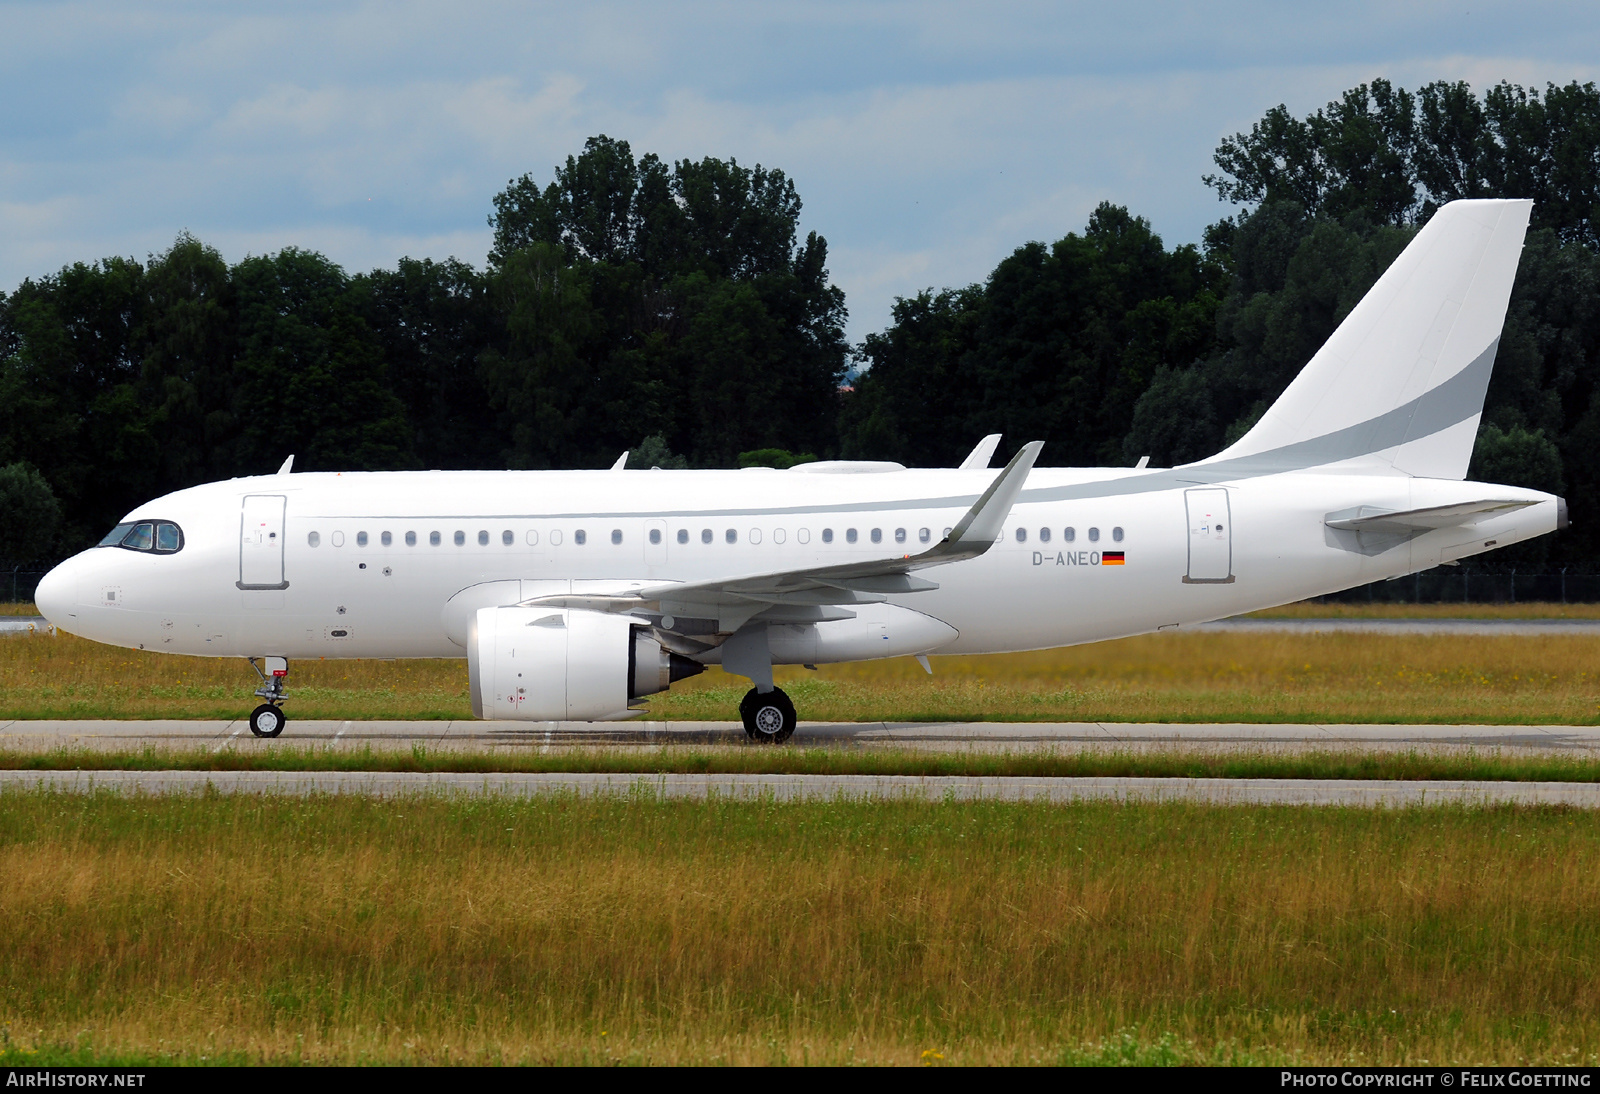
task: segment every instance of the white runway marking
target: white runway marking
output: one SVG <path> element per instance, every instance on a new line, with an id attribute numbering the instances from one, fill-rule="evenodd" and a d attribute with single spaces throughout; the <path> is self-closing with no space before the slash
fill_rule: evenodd
<path id="1" fill-rule="evenodd" d="M 212 749 L 213 754 L 219 753 L 230 744 L 234 742 L 244 730 L 246 723 L 239 723 L 233 731 Z"/>

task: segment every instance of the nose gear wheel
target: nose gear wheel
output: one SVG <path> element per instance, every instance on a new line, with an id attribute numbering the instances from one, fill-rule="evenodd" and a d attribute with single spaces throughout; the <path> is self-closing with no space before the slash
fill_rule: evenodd
<path id="1" fill-rule="evenodd" d="M 275 738 L 281 734 L 286 724 L 286 718 L 281 709 L 270 703 L 263 703 L 250 714 L 249 723 L 252 732 L 256 737 Z"/>

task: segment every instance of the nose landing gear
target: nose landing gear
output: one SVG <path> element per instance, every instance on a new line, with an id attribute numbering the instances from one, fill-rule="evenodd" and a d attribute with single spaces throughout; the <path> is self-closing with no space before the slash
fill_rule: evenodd
<path id="1" fill-rule="evenodd" d="M 262 681 L 263 686 L 255 691 L 254 695 L 268 700 L 251 713 L 249 723 L 253 736 L 273 738 L 281 734 L 288 720 L 280 708 L 286 697 L 285 685 L 288 673 L 287 659 L 282 657 L 264 657 L 265 671 L 255 657 L 248 660 Z"/>

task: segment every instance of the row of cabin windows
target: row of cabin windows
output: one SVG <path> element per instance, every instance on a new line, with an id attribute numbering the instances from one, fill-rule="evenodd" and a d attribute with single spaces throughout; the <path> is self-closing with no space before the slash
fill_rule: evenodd
<path id="1" fill-rule="evenodd" d="M 1047 543 L 1052 540 L 1052 528 L 1042 526 L 1036 533 L 1040 542 Z M 1063 541 L 1069 543 L 1074 542 L 1076 538 L 1076 528 L 1069 526 L 1063 529 L 1062 536 Z M 1099 527 L 1090 527 L 1087 531 L 1088 542 L 1098 542 L 1102 536 Z M 1018 527 L 1015 531 L 1015 538 L 1018 543 L 1026 542 L 1028 538 L 1028 528 Z M 1120 543 L 1124 540 L 1124 529 L 1119 526 L 1113 528 L 1111 533 L 1113 541 Z"/>
<path id="2" fill-rule="evenodd" d="M 906 528 L 895 528 L 892 534 L 895 544 L 905 544 L 910 536 Z M 716 537 L 712 528 L 702 528 L 699 534 L 701 544 L 712 544 Z M 932 540 L 932 529 L 924 527 L 917 530 L 916 537 L 919 543 L 926 544 Z M 884 530 L 872 527 L 867 534 L 871 543 L 878 544 L 884 541 Z M 500 541 L 505 547 L 514 545 L 516 536 L 511 529 L 500 532 Z M 691 540 L 690 530 L 680 527 L 676 533 L 676 542 L 686 546 Z M 847 528 L 844 532 L 845 542 L 856 544 L 861 536 L 857 528 Z M 738 542 L 738 531 L 732 527 L 723 531 L 723 540 L 730 545 Z M 476 537 L 479 546 L 489 546 L 492 537 L 488 530 L 478 530 Z M 648 540 L 653 546 L 662 543 L 662 530 L 653 528 L 648 531 Z M 1049 543 L 1053 536 L 1052 528 L 1041 527 L 1036 534 L 1040 542 Z M 354 541 L 359 548 L 370 544 L 369 532 L 357 531 Z M 563 541 L 563 531 L 553 530 L 548 533 L 549 544 L 559 546 Z M 572 533 L 575 545 L 586 545 L 587 530 L 578 529 Z M 394 536 L 390 531 L 381 531 L 378 540 L 385 547 L 393 546 Z M 624 538 L 622 529 L 612 529 L 609 539 L 613 545 L 622 545 Z M 407 547 L 417 546 L 418 532 L 406 531 L 403 538 Z M 538 546 L 540 533 L 530 529 L 524 538 L 529 546 Z M 1063 542 L 1075 542 L 1077 531 L 1069 525 L 1062 532 Z M 467 533 L 459 529 L 452 534 L 455 546 L 465 546 Z M 821 542 L 834 543 L 835 531 L 830 527 L 821 530 Z M 1088 542 L 1098 542 L 1102 536 L 1099 527 L 1090 527 L 1087 531 Z M 427 534 L 430 546 L 442 545 L 442 532 L 434 531 Z M 782 544 L 786 539 L 786 531 L 780 527 L 772 532 L 773 543 Z M 810 543 L 810 530 L 802 528 L 795 534 L 800 544 Z M 748 534 L 749 543 L 760 544 L 762 537 L 761 529 L 751 529 Z M 1014 538 L 1020 543 L 1028 541 L 1028 528 L 1017 527 Z M 321 543 L 320 532 L 310 531 L 307 540 L 309 546 L 316 547 Z M 1124 540 L 1124 529 L 1119 526 L 1111 530 L 1112 540 L 1119 543 Z M 132 540 L 142 528 L 147 539 L 150 524 L 142 524 L 126 534 Z M 170 529 L 181 546 L 181 535 L 173 524 L 162 523 L 159 530 Z M 331 541 L 336 548 L 344 545 L 344 533 L 335 531 Z M 130 545 L 114 541 L 109 535 L 103 545 Z M 119 526 L 112 536 L 132 526 Z M 177 550 L 174 546 L 156 550 Z"/>
<path id="3" fill-rule="evenodd" d="M 355 546 L 366 547 L 371 543 L 369 532 L 362 530 L 355 534 Z M 382 530 L 378 535 L 380 545 L 388 548 L 394 544 L 394 533 Z M 514 545 L 516 536 L 511 529 L 500 532 L 500 541 L 505 547 Z M 736 544 L 740 536 L 735 528 L 726 528 L 722 537 L 727 544 Z M 701 544 L 711 544 L 716 538 L 712 528 L 703 528 L 699 534 Z M 654 546 L 662 543 L 662 531 L 658 527 L 648 530 L 648 540 Z M 904 544 L 910 536 L 906 528 L 898 528 L 893 531 L 894 543 Z M 925 527 L 917 530 L 916 539 L 926 545 L 932 538 L 932 530 Z M 418 545 L 418 532 L 408 531 L 403 534 L 404 545 L 410 547 Z M 689 529 L 679 528 L 675 538 L 680 545 L 687 545 L 691 539 Z M 883 543 L 884 531 L 874 527 L 867 535 L 873 544 Z M 553 530 L 548 533 L 548 541 L 552 546 L 563 543 L 563 531 Z M 317 547 L 321 545 L 321 532 L 311 530 L 307 537 L 308 546 Z M 476 538 L 480 546 L 490 545 L 491 537 L 489 530 L 478 530 Z M 622 545 L 625 536 L 620 528 L 609 532 L 612 545 Z M 847 528 L 844 533 L 846 542 L 854 544 L 860 539 L 857 528 Z M 780 528 L 772 531 L 773 542 L 780 545 L 786 541 L 787 530 Z M 538 546 L 539 532 L 529 529 L 524 537 L 528 546 Z M 427 534 L 430 546 L 439 546 L 443 543 L 442 532 L 434 531 Z M 455 546 L 464 546 L 468 540 L 466 532 L 458 530 L 452 534 Z M 572 533 L 576 545 L 586 545 L 587 530 L 578 529 Z M 810 543 L 811 530 L 803 528 L 796 532 L 797 541 L 802 544 Z M 345 540 L 342 530 L 331 533 L 332 546 L 343 547 Z M 822 543 L 832 543 L 836 535 L 831 527 L 821 530 Z M 762 539 L 761 529 L 750 529 L 747 540 L 758 545 Z M 1067 539 L 1072 539 L 1069 528 Z"/>

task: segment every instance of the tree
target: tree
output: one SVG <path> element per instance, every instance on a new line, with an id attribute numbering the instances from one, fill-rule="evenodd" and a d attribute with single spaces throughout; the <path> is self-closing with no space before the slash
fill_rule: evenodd
<path id="1" fill-rule="evenodd" d="M 505 317 L 495 309 L 488 279 L 478 270 L 453 258 L 440 262 L 402 258 L 393 270 L 378 269 L 356 279 L 355 293 L 365 304 L 364 318 L 377 340 L 392 390 L 404 406 L 409 432 L 407 445 L 420 466 L 441 469 L 490 468 L 501 464 L 505 446 L 494 428 L 486 428 L 485 411 L 491 401 L 480 371 L 480 358 L 491 345 L 504 337 Z"/>
<path id="2" fill-rule="evenodd" d="M 60 506 L 47 481 L 31 466 L 21 461 L 0 466 L 0 560 L 21 563 L 46 558 L 56 545 L 61 518 Z"/>
<path id="3" fill-rule="evenodd" d="M 494 199 L 491 283 L 507 328 L 482 356 L 484 383 L 513 442 L 509 459 L 530 466 L 604 466 L 643 429 L 702 465 L 731 465 L 740 451 L 770 445 L 823 451 L 836 445 L 837 388 L 846 360 L 843 293 L 828 282 L 825 239 L 813 233 L 797 243 L 801 203 L 792 182 L 780 171 L 709 158 L 667 165 L 652 154 L 636 160 L 628 143 L 602 135 L 593 138 L 542 187 L 526 174 Z"/>
<path id="4" fill-rule="evenodd" d="M 851 430 L 847 449 L 858 456 L 951 466 L 985 433 L 1001 432 L 1010 451 L 1030 439 L 1045 439 L 1050 463 L 1074 465 L 1119 463 L 1133 407 L 1160 366 L 1189 365 L 1214 345 L 1215 311 L 1225 276 L 1220 266 L 1191 245 L 1168 251 L 1147 221 L 1107 202 L 1095 210 L 1083 235 L 1070 234 L 1050 246 L 1028 243 L 1000 262 L 983 286 L 897 301 L 891 330 L 868 338 L 861 351 L 871 368 L 859 382 L 846 417 Z"/>
<path id="5" fill-rule="evenodd" d="M 250 473 L 267 474 L 292 453 L 301 469 L 388 469 L 415 465 L 404 407 L 389 382 L 381 345 L 362 315 L 369 306 L 366 285 L 353 284 L 339 267 L 319 254 L 289 247 L 275 255 L 244 259 L 232 271 L 238 306 L 239 349 L 233 373 L 233 465 Z"/>

